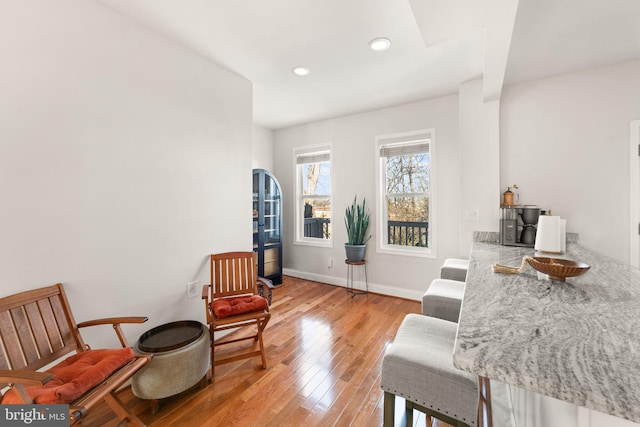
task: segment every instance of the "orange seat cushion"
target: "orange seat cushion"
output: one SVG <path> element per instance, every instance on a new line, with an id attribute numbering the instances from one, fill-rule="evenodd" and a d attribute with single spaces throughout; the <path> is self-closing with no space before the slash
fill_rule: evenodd
<path id="1" fill-rule="evenodd" d="M 266 299 L 258 295 L 245 295 L 242 296 L 222 298 L 214 300 L 210 305 L 214 313 L 217 318 L 223 318 L 241 314 L 263 310 L 269 305 Z"/>
<path id="2" fill-rule="evenodd" d="M 46 371 L 56 376 L 43 386 L 27 386 L 26 391 L 36 404 L 70 404 L 94 387 L 100 384 L 114 372 L 133 359 L 135 354 L 132 348 L 123 348 L 119 349 L 107 349 L 91 350 L 79 353 L 72 356 Z M 3 397 L 2 404 L 11 404 L 22 403 L 14 389 L 10 389 Z"/>

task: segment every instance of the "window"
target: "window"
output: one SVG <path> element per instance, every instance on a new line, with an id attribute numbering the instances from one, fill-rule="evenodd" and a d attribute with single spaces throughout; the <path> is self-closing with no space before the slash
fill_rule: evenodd
<path id="1" fill-rule="evenodd" d="M 317 147 L 313 149 L 296 150 L 296 178 L 297 182 L 296 189 L 296 243 L 331 246 L 332 242 L 331 203 L 331 176 L 330 147 Z"/>
<path id="2" fill-rule="evenodd" d="M 378 218 L 382 218 L 378 224 L 378 247 L 381 252 L 411 254 L 419 256 L 434 256 L 433 243 L 433 195 L 432 190 L 434 178 L 433 168 L 434 152 L 434 132 L 430 130 L 398 135 L 377 137 L 377 146 L 379 162 L 378 199 Z"/>

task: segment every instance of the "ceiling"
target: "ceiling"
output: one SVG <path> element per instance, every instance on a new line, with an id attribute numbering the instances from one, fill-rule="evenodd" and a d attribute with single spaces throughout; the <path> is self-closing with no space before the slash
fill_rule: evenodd
<path id="1" fill-rule="evenodd" d="M 253 83 L 254 123 L 272 129 L 456 93 L 461 82 L 482 77 L 485 100 L 499 99 L 503 84 L 510 84 L 566 72 L 640 58 L 640 0 L 256 0 L 97 0 L 107 6 L 129 16 L 202 56 L 242 75 Z M 373 52 L 368 47 L 368 42 L 377 37 L 388 37 L 393 44 L 386 52 Z M 291 69 L 301 65 L 310 68 L 311 74 L 305 77 L 294 76 Z"/>

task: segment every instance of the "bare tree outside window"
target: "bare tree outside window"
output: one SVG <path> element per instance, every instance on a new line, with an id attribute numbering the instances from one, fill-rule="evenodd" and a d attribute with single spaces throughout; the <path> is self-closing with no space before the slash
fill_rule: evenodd
<path id="1" fill-rule="evenodd" d="M 383 147 L 381 152 L 384 156 L 385 171 L 385 189 L 387 232 L 387 244 L 392 245 L 423 247 L 428 247 L 430 170 L 430 156 L 427 142 L 420 147 L 406 150 L 402 144 L 396 144 L 391 147 Z"/>
<path id="2" fill-rule="evenodd" d="M 318 163 L 311 163 L 305 165 L 307 170 L 306 177 L 306 184 L 304 194 L 315 194 L 318 183 L 318 181 L 322 164 Z"/>
<path id="3" fill-rule="evenodd" d="M 331 238 L 331 184 L 330 177 L 331 167 L 329 150 L 311 153 L 306 153 L 297 156 L 298 174 L 301 186 L 298 201 L 302 218 L 297 218 L 302 228 L 299 236 L 304 238 L 321 239 L 326 240 Z"/>

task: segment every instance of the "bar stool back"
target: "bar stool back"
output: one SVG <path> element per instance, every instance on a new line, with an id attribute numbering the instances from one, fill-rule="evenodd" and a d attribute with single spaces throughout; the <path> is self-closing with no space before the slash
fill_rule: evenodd
<path id="1" fill-rule="evenodd" d="M 469 266 L 469 260 L 463 259 L 450 258 L 446 259 L 440 269 L 440 278 L 443 279 L 455 280 L 463 282 L 466 280 L 466 276 Z"/>
<path id="2" fill-rule="evenodd" d="M 453 351 L 457 325 L 448 321 L 415 314 L 408 314 L 403 321 L 392 344 L 387 347 L 382 364 L 381 387 L 384 392 L 384 427 L 394 427 L 395 409 L 395 396 L 404 397 L 406 402 L 405 411 L 406 425 L 413 425 L 413 408 L 454 426 L 458 427 L 478 425 L 478 413 L 479 397 L 478 378 L 473 374 L 459 370 L 453 366 Z"/>
<path id="3" fill-rule="evenodd" d="M 442 279 L 433 280 L 422 298 L 422 314 L 424 315 L 446 320 L 457 323 L 459 317 L 462 300 L 464 295 L 465 283 L 459 281 Z"/>

